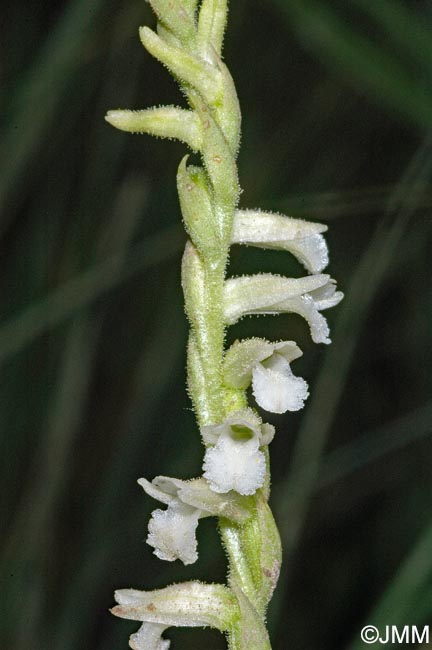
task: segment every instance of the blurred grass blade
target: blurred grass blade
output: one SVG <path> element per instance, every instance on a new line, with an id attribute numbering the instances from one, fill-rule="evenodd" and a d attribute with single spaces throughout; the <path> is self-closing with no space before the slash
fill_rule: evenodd
<path id="1" fill-rule="evenodd" d="M 432 436 L 432 401 L 425 405 L 372 432 L 364 434 L 349 444 L 336 449 L 323 459 L 318 488 L 326 487 L 388 454 L 398 450 L 412 443 L 428 436 Z"/>
<path id="2" fill-rule="evenodd" d="M 17 611 L 33 612 L 33 616 L 25 616 L 21 618 L 16 635 L 15 650 L 23 650 L 37 644 L 37 632 L 42 618 L 46 576 L 43 569 L 44 563 L 42 549 L 51 548 L 55 510 L 68 478 L 67 468 L 75 436 L 81 424 L 86 402 L 88 385 L 92 376 L 91 369 L 95 351 L 94 341 L 96 333 L 93 321 L 84 317 L 72 324 L 66 340 L 56 390 L 49 408 L 47 425 L 31 471 L 25 478 L 28 487 L 15 517 L 2 559 L 1 571 L 3 583 L 9 579 L 10 566 L 16 566 L 15 556 L 19 558 L 19 571 L 13 574 L 13 586 L 10 596 L 15 593 Z M 36 596 L 38 601 L 37 606 L 32 602 Z M 21 585 L 18 595 L 14 591 Z"/>
<path id="3" fill-rule="evenodd" d="M 180 226 L 171 226 L 131 247 L 123 264 L 125 257 L 124 252 L 117 252 L 56 289 L 44 299 L 28 308 L 19 315 L 0 327 L 0 363 L 4 362 L 46 331 L 60 324 L 104 294 L 133 276 L 180 253 L 184 243 L 184 235 Z"/>
<path id="4" fill-rule="evenodd" d="M 387 35 L 401 50 L 405 50 L 419 67 L 424 67 L 425 73 L 430 76 L 432 72 L 432 40 L 431 36 L 432 24 L 420 3 L 409 8 L 399 0 L 381 0 L 375 3 L 368 0 L 350 0 L 352 5 L 360 8 L 367 14 L 374 18 L 379 26 L 384 29 Z"/>
<path id="5" fill-rule="evenodd" d="M 40 51 L 35 57 L 31 66 L 18 81 L 15 94 L 10 101 L 14 114 L 10 116 L 10 122 L 2 136 L 2 144 L 0 156 L 0 213 L 2 212 L 5 198 L 14 185 L 19 192 L 22 186 L 19 181 L 29 159 L 45 134 L 57 108 L 63 92 L 76 68 L 82 65 L 82 51 L 90 30 L 98 18 L 101 8 L 107 4 L 100 0 L 93 0 L 90 6 L 88 0 L 71 0 L 54 30 L 49 33 Z M 0 222 L 0 235 L 7 225 L 7 216 L 3 213 Z M 26 11 L 31 11 L 29 6 Z"/>
<path id="6" fill-rule="evenodd" d="M 275 202 L 274 209 L 288 214 L 307 214 L 310 219 L 330 221 L 340 218 L 351 218 L 358 216 L 384 212 L 390 195 L 395 194 L 398 188 L 393 185 L 338 191 L 332 191 L 288 196 L 282 200 Z M 427 209 L 432 207 L 432 191 L 426 190 L 418 199 L 418 209 Z"/>
<path id="7" fill-rule="evenodd" d="M 91 604 L 98 591 L 105 567 L 104 561 L 112 560 L 118 544 L 118 530 L 114 531 L 113 538 L 100 545 L 107 519 L 120 520 L 125 517 L 125 493 L 136 480 L 134 470 L 140 463 L 145 447 L 145 438 L 149 430 L 145 429 L 140 437 L 136 435 L 137 430 L 141 430 L 144 421 L 152 428 L 154 411 L 160 408 L 160 402 L 172 377 L 173 369 L 179 362 L 186 341 L 186 323 L 181 322 L 179 331 L 173 337 L 172 322 L 174 295 L 178 296 L 176 275 L 175 287 L 166 288 L 168 294 L 155 314 L 156 327 L 151 338 L 151 345 L 145 348 L 137 366 L 133 384 L 135 389 L 121 427 L 122 431 L 111 454 L 111 460 L 99 484 L 93 507 L 89 508 L 82 547 L 86 552 L 82 559 L 82 569 L 76 572 L 68 587 L 57 625 L 55 637 L 59 641 L 52 644 L 52 650 L 71 650 L 81 646 L 86 629 L 94 614 Z M 138 510 L 134 509 L 142 533 L 144 524 L 141 520 L 140 514 L 144 505 L 139 505 Z M 121 527 L 125 535 L 132 535 L 130 527 Z M 164 363 L 161 363 L 161 350 L 163 350 Z M 142 498 L 137 491 L 137 498 Z M 183 454 L 188 453 L 185 447 Z M 82 598 L 84 592 L 87 598 Z"/>
<path id="8" fill-rule="evenodd" d="M 429 84 L 419 82 L 408 69 L 381 48 L 373 44 L 358 31 L 340 19 L 331 5 L 313 0 L 299 0 L 295 3 L 282 0 L 273 1 L 294 25 L 306 46 L 315 50 L 332 69 L 341 69 L 352 84 L 353 80 L 368 89 L 393 112 L 396 108 L 418 126 L 428 129 L 432 126 L 432 92 Z"/>
<path id="9" fill-rule="evenodd" d="M 420 625 L 427 621 L 432 612 L 432 601 L 430 597 L 430 585 L 432 578 L 432 525 L 429 524 L 416 545 L 403 563 L 376 606 L 367 617 L 367 624 L 375 625 L 379 629 L 384 629 L 384 625 L 394 625 L 400 627 L 406 624 L 413 625 Z M 364 650 L 364 644 L 359 637 L 349 646 L 349 650 Z M 387 647 L 395 647 L 390 643 Z M 425 590 L 429 586 L 429 593 Z"/>
<path id="10" fill-rule="evenodd" d="M 7 571 L 8 560 L 24 540 L 26 545 L 20 552 L 20 561 L 29 566 L 29 580 L 40 585 L 40 593 L 46 591 L 47 576 L 39 569 L 42 562 L 42 548 L 50 548 L 56 509 L 69 478 L 70 459 L 72 455 L 73 443 L 83 420 L 88 389 L 93 375 L 93 361 L 98 348 L 97 341 L 103 318 L 99 315 L 97 319 L 83 315 L 71 325 L 66 335 L 62 362 L 57 383 L 58 389 L 49 412 L 46 430 L 42 433 L 38 455 L 34 463 L 32 479 L 29 483 L 13 523 L 4 559 L 4 567 Z M 139 224 L 147 194 L 145 187 L 125 182 L 120 190 L 111 220 L 104 229 L 97 250 L 99 256 L 116 251 L 121 263 Z M 44 619 L 43 598 L 39 598 L 39 606 L 34 608 L 34 615 L 26 617 L 25 623 L 20 626 L 17 641 L 17 650 L 28 648 L 36 641 Z M 28 586 L 24 577 L 20 607 L 31 612 L 34 598 L 34 589 Z M 33 543 L 26 543 L 29 535 Z"/>
<path id="11" fill-rule="evenodd" d="M 355 270 L 344 300 L 341 304 L 333 335 L 334 342 L 327 353 L 299 432 L 286 478 L 276 496 L 276 508 L 285 555 L 285 563 L 289 562 L 296 546 L 306 517 L 319 473 L 320 464 L 330 428 L 342 395 L 359 335 L 374 299 L 388 269 L 401 238 L 421 196 L 421 189 L 425 190 L 432 168 L 432 139 L 428 138 L 412 160 L 396 193 L 389 202 L 387 216 L 379 226 Z M 290 573 L 290 564 L 285 568 L 276 598 L 276 605 L 282 603 Z M 414 194 L 410 194 L 410 184 L 416 188 Z"/>

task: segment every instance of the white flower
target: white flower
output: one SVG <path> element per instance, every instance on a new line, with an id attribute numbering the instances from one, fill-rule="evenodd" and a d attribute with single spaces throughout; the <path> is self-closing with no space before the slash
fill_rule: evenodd
<path id="1" fill-rule="evenodd" d="M 246 389 L 252 382 L 253 394 L 259 406 L 268 411 L 279 414 L 288 411 L 296 411 L 303 408 L 305 400 L 308 396 L 308 386 L 305 380 L 294 375 L 291 370 L 290 363 L 302 355 L 301 351 L 293 341 L 284 341 L 277 343 L 271 343 L 263 339 L 253 338 L 233 344 L 226 354 L 224 362 L 224 380 L 226 384 L 234 388 Z"/>
<path id="2" fill-rule="evenodd" d="M 196 479 L 189 481 L 160 476 L 150 482 L 142 478 L 137 481 L 149 495 L 168 506 L 166 510 L 157 509 L 153 512 L 149 523 L 147 543 L 154 548 L 155 555 L 161 559 L 169 561 L 180 559 L 185 565 L 193 563 L 198 559 L 196 533 L 199 519 L 210 516 L 222 516 L 237 522 L 244 522 L 250 514 L 237 494 L 233 493 L 222 499 L 213 493 L 204 479 Z"/>
<path id="3" fill-rule="evenodd" d="M 328 326 L 326 320 L 319 311 L 337 305 L 343 297 L 343 293 L 336 290 L 335 282 L 326 274 L 314 275 L 296 279 L 287 278 L 271 274 L 259 274 L 251 276 L 244 276 L 227 280 L 225 284 L 224 295 L 224 310 L 225 320 L 228 325 L 232 325 L 246 315 L 275 314 L 286 312 L 297 313 L 305 318 L 309 324 L 313 341 L 317 343 L 330 343 Z"/>
<path id="4" fill-rule="evenodd" d="M 331 340 L 329 337 L 330 332 L 326 318 L 319 312 L 337 305 L 343 299 L 344 295 L 341 291 L 336 291 L 336 282 L 330 278 L 327 283 L 303 295 L 282 301 L 279 305 L 281 311 L 286 312 L 299 313 L 308 323 L 310 328 L 312 339 L 315 343 L 331 344 Z"/>
<path id="5" fill-rule="evenodd" d="M 204 476 L 209 482 L 211 489 L 218 493 L 226 493 L 233 490 L 242 495 L 252 495 L 264 484 L 266 472 L 266 462 L 264 454 L 259 447 L 269 444 L 274 436 L 274 428 L 270 425 L 262 424 L 260 419 L 249 408 L 234 414 L 226 419 L 222 424 L 203 426 L 201 432 L 204 442 L 212 446 L 206 450 L 203 467 L 204 471 Z"/>
<path id="6" fill-rule="evenodd" d="M 111 610 L 113 614 L 122 618 L 144 622 L 138 631 L 130 637 L 129 645 L 134 650 L 168 650 L 170 642 L 161 637 L 166 628 L 173 626 L 196 627 L 204 627 L 208 626 L 223 631 L 229 630 L 234 620 L 238 615 L 238 606 L 233 595 L 226 586 L 214 584 L 210 585 L 192 581 L 185 583 L 175 584 L 166 588 L 147 592 L 133 589 L 122 589 L 115 592 L 116 607 Z"/>
<path id="7" fill-rule="evenodd" d="M 322 233 L 327 230 L 327 226 L 317 223 L 313 223 L 273 213 L 256 210 L 238 210 L 235 215 L 232 237 L 232 243 L 250 245 L 263 248 L 284 250 L 292 253 L 304 266 L 311 273 L 320 273 L 328 264 L 328 248 Z"/>

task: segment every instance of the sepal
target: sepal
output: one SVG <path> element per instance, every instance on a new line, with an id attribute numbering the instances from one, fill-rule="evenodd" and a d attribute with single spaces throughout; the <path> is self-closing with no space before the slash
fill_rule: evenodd
<path id="1" fill-rule="evenodd" d="M 317 223 L 313 223 L 273 213 L 256 210 L 238 210 L 235 215 L 232 238 L 232 243 L 248 245 L 270 249 L 284 250 L 293 254 L 310 273 L 320 273 L 329 264 L 328 249 L 322 233 L 327 230 L 327 226 Z"/>
<path id="2" fill-rule="evenodd" d="M 177 139 L 185 143 L 194 151 L 200 150 L 202 143 L 202 130 L 200 121 L 193 111 L 187 110 L 172 106 L 166 106 L 140 110 L 110 110 L 105 117 L 106 121 L 120 130 L 132 133 L 146 133 L 157 137 Z"/>
<path id="3" fill-rule="evenodd" d="M 235 342 L 227 352 L 225 358 L 223 368 L 225 384 L 234 388 L 245 389 L 252 383 L 253 393 L 258 405 L 268 411 L 279 414 L 288 411 L 297 411 L 304 407 L 304 401 L 308 396 L 308 386 L 305 380 L 293 374 L 289 364 L 303 354 L 295 343 L 291 341 L 284 341 L 277 343 L 271 343 L 263 339 L 255 338 L 239 342 Z"/>
<path id="4" fill-rule="evenodd" d="M 253 495 L 256 490 L 264 485 L 266 474 L 266 460 L 263 451 L 259 448 L 270 443 L 274 435 L 274 429 L 271 425 L 263 424 L 260 418 L 250 409 L 245 409 L 230 416 L 221 424 L 205 426 L 201 428 L 201 433 L 204 443 L 209 446 L 206 451 L 203 464 L 204 476 L 208 481 L 211 489 L 216 492 L 226 494 L 232 489 L 242 495 Z"/>

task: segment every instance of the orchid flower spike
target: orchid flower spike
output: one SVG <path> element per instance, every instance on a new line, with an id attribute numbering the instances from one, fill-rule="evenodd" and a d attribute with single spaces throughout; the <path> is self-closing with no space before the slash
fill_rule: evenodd
<path id="1" fill-rule="evenodd" d="M 327 230 L 327 226 L 259 210 L 238 210 L 235 215 L 232 239 L 232 244 L 241 244 L 269 249 L 283 250 L 292 253 L 309 272 L 314 274 L 322 272 L 329 262 L 328 249 L 322 233 Z"/>
<path id="2" fill-rule="evenodd" d="M 192 581 L 148 592 L 131 589 L 117 590 L 114 595 L 117 605 L 110 611 L 118 617 L 142 622 L 140 629 L 130 637 L 129 646 L 134 650 L 168 650 L 171 642 L 162 638 L 162 634 L 170 626 L 195 627 L 212 627 L 224 632 L 229 630 L 239 615 L 237 603 L 232 593 L 224 585 L 208 584 Z"/>
<path id="3" fill-rule="evenodd" d="M 242 495 L 252 495 L 264 484 L 266 471 L 266 462 L 264 453 L 259 448 L 270 443 L 274 435 L 274 426 L 267 424 L 263 424 L 260 418 L 250 408 L 236 412 L 221 424 L 202 426 L 201 433 L 204 443 L 209 446 L 206 451 L 203 464 L 204 476 L 208 481 L 212 490 L 218 493 L 228 493 L 231 489 Z"/>
<path id="4" fill-rule="evenodd" d="M 198 559 L 196 533 L 199 519 L 210 516 L 222 516 L 235 522 L 242 523 L 250 516 L 243 498 L 234 492 L 223 498 L 213 492 L 203 478 L 187 481 L 158 475 L 151 483 L 142 477 L 137 483 L 152 497 L 168 506 L 166 510 L 156 509 L 152 514 L 148 529 L 147 543 L 155 549 L 154 554 L 162 560 L 172 561 L 179 559 L 186 565 L 194 563 Z"/>
<path id="5" fill-rule="evenodd" d="M 235 342 L 227 352 L 224 361 L 224 380 L 226 385 L 230 387 L 245 390 L 252 383 L 253 394 L 259 406 L 267 411 L 278 414 L 300 410 L 308 396 L 308 384 L 304 379 L 294 376 L 289 363 L 302 356 L 302 352 L 293 341 L 284 341 L 277 343 L 271 343 L 261 338 L 254 338 L 239 342 Z"/>

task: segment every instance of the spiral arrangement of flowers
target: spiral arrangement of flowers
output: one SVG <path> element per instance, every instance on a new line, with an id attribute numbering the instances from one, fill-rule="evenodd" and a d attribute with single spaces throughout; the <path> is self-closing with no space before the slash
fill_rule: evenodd
<path id="1" fill-rule="evenodd" d="M 150 482 L 142 478 L 138 481 L 148 495 L 167 507 L 153 511 L 147 541 L 161 560 L 181 560 L 185 565 L 195 562 L 198 556 L 195 532 L 201 517 L 216 516 L 229 563 L 227 585 L 205 584 L 194 581 L 148 592 L 126 589 L 117 591 L 114 615 L 142 622 L 139 631 L 130 637 L 130 647 L 136 650 L 166 650 L 171 643 L 161 636 L 169 626 L 210 626 L 226 633 L 230 650 L 267 650 L 271 647 L 265 623 L 266 610 L 277 583 L 282 558 L 279 535 L 268 502 L 270 477 L 268 447 L 275 434 L 273 425 L 264 422 L 253 404 L 248 404 L 247 391 L 251 385 L 254 402 L 263 410 L 274 414 L 300 410 L 308 396 L 308 384 L 291 370 L 291 364 L 303 354 L 295 342 L 289 340 L 272 342 L 257 337 L 236 342 L 225 350 L 225 329 L 247 315 L 297 313 L 307 320 L 314 343 L 330 343 L 328 326 L 322 311 L 336 305 L 343 297 L 330 277 L 323 272 L 328 263 L 328 250 L 323 236 L 326 226 L 259 210 L 238 209 L 240 193 L 236 162 L 240 137 L 241 116 L 234 84 L 221 54 L 227 15 L 227 0 L 149 0 L 158 20 L 157 33 L 146 27 L 140 28 L 140 38 L 147 51 L 165 65 L 178 82 L 190 109 L 167 106 L 138 111 L 110 110 L 105 119 L 120 130 L 181 140 L 202 158 L 202 166 L 189 165 L 187 155 L 179 165 L 177 181 L 182 217 L 189 237 L 183 257 L 182 282 L 190 331 L 187 354 L 188 387 L 205 449 L 202 476 L 188 481 L 159 476 Z M 295 256 L 306 269 L 307 275 L 297 279 L 266 273 L 227 279 L 230 246 L 242 245 L 286 251 Z"/>

